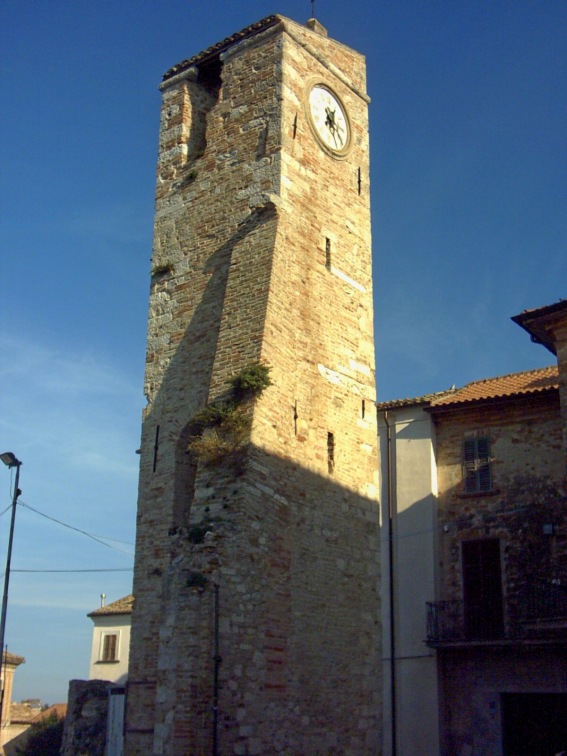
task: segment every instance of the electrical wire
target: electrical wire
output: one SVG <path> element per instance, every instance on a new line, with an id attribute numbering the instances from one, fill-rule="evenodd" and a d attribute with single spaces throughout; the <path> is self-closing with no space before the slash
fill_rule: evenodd
<path id="1" fill-rule="evenodd" d="M 39 515 L 64 527 L 79 533 L 91 539 L 100 544 L 133 558 L 134 555 L 128 552 L 106 543 L 106 540 L 122 543 L 128 543 L 130 542 L 118 541 L 117 539 L 107 538 L 103 540 L 104 536 L 96 536 L 88 532 L 70 525 L 64 522 L 42 512 L 27 504 L 21 500 L 18 501 L 20 505 Z"/>

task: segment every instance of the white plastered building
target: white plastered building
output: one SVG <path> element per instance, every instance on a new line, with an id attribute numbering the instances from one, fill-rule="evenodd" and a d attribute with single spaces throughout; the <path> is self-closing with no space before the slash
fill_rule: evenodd
<path id="1" fill-rule="evenodd" d="M 89 679 L 107 680 L 119 685 L 125 684 L 128 674 L 131 619 L 134 597 L 129 595 L 87 614 L 94 622 L 89 675 Z"/>

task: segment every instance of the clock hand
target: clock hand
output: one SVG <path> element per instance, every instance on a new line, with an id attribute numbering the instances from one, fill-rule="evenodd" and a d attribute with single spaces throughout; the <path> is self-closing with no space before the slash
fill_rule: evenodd
<path id="1" fill-rule="evenodd" d="M 329 107 L 325 107 L 326 116 L 326 120 L 325 122 L 331 131 L 335 128 L 335 111 L 330 109 Z"/>
<path id="2" fill-rule="evenodd" d="M 335 146 L 339 146 L 337 142 L 337 124 L 335 123 L 328 123 L 327 125 L 334 142 Z"/>

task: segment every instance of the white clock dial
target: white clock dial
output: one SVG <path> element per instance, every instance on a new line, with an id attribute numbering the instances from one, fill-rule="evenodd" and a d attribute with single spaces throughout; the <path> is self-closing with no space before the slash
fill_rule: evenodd
<path id="1" fill-rule="evenodd" d="M 339 153 L 344 151 L 348 147 L 350 139 L 349 123 L 346 112 L 342 104 L 334 93 L 323 85 L 317 84 L 311 90 L 309 97 L 309 110 L 313 124 L 318 135 L 323 142 L 331 151 Z"/>

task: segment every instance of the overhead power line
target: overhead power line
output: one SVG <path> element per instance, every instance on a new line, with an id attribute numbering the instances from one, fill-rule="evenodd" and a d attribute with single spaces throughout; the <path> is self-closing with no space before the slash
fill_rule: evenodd
<path id="1" fill-rule="evenodd" d="M 19 504 L 24 507 L 43 517 L 64 527 L 79 533 L 99 543 L 120 553 L 133 557 L 134 555 L 121 549 L 117 548 L 106 542 L 107 541 L 112 541 L 120 543 L 128 543 L 130 542 L 121 541 L 103 536 L 97 536 L 88 532 L 70 525 L 58 519 L 44 513 L 40 511 L 20 500 Z"/>

